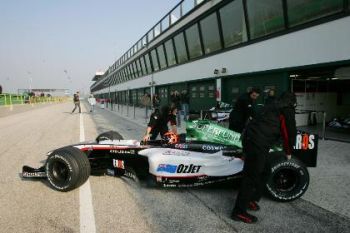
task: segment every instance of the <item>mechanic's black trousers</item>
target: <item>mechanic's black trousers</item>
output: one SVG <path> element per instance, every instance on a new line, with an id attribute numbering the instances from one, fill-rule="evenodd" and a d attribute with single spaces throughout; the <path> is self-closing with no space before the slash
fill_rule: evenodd
<path id="1" fill-rule="evenodd" d="M 156 140 L 156 139 L 159 133 L 161 137 L 162 139 L 164 135 L 164 134 L 169 131 L 167 130 L 169 129 L 163 129 L 165 128 L 161 129 L 157 128 L 153 128 L 150 133 L 151 135 L 150 140 Z"/>
<path id="2" fill-rule="evenodd" d="M 237 196 L 236 201 L 233 212 L 239 213 L 246 212 L 248 205 L 250 201 L 259 201 L 262 195 L 262 194 L 267 177 L 268 179 L 269 167 L 267 164 L 268 149 L 259 148 L 253 143 L 249 140 L 245 140 L 243 143 L 243 149 L 245 157 L 244 165 L 243 170 L 243 177 L 239 191 Z"/>

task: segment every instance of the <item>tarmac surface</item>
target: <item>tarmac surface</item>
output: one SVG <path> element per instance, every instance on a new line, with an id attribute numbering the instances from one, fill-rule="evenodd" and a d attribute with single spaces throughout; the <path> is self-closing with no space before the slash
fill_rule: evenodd
<path id="1" fill-rule="evenodd" d="M 228 186 L 218 186 L 198 188 L 174 189 L 147 188 L 129 179 L 104 176 L 91 176 L 86 184 L 80 188 L 66 193 L 57 192 L 50 188 L 45 181 L 23 180 L 19 174 L 23 165 L 38 167 L 44 163 L 47 152 L 53 149 L 78 142 L 83 139 L 92 141 L 99 133 L 109 130 L 116 130 L 125 138 L 140 139 L 145 132 L 146 122 L 143 109 L 135 109 L 135 118 L 133 108 L 128 109 L 115 106 L 113 110 L 97 108 L 94 113 L 89 113 L 84 105 L 82 114 L 71 114 L 73 103 L 43 105 L 39 107 L 14 107 L 11 112 L 8 108 L 0 108 L 0 193 L 0 232 L 203 232 L 350 232 L 350 206 L 349 202 L 350 190 L 350 144 L 330 141 L 319 141 L 319 150 L 318 167 L 309 169 L 311 179 L 309 189 L 301 199 L 287 203 L 279 203 L 264 197 L 260 203 L 262 209 L 255 214 L 259 219 L 258 223 L 251 225 L 233 221 L 229 217 L 237 192 L 235 188 Z M 85 205 L 81 200 L 91 195 L 92 210 L 84 209 Z M 93 220 L 88 223 L 90 229 L 81 223 L 91 215 Z M 83 187 L 88 184 L 91 188 L 90 194 Z M 184 132 L 184 126 L 179 130 Z"/>

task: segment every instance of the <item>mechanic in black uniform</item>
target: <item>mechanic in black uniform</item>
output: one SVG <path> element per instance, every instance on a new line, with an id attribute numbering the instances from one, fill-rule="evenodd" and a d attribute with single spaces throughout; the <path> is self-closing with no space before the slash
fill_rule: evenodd
<path id="1" fill-rule="evenodd" d="M 229 129 L 239 133 L 243 133 L 242 132 L 246 124 L 248 119 L 250 120 L 254 118 L 256 115 L 256 106 L 255 102 L 258 97 L 259 97 L 260 93 L 260 89 L 255 87 L 250 90 L 251 91 L 240 96 L 237 100 L 234 107 L 229 116 Z"/>
<path id="2" fill-rule="evenodd" d="M 248 210 L 256 211 L 261 209 L 257 203 L 261 198 L 263 189 L 268 177 L 270 170 L 268 163 L 269 150 L 272 146 L 277 144 L 282 136 L 283 142 L 283 146 L 287 159 L 290 159 L 293 146 L 295 142 L 296 132 L 295 112 L 296 98 L 294 94 L 289 92 L 285 92 L 275 101 L 264 106 L 260 115 L 251 121 L 247 125 L 242 136 L 242 141 L 244 156 L 243 179 L 237 196 L 235 205 L 231 215 L 232 220 L 241 221 L 248 223 L 254 223 L 258 218 L 246 212 Z"/>
<path id="3" fill-rule="evenodd" d="M 144 141 L 153 140 L 155 140 L 159 134 L 163 137 L 165 133 L 169 131 L 168 127 L 168 123 L 170 123 L 171 127 L 171 131 L 176 134 L 177 134 L 176 121 L 177 108 L 173 105 L 170 109 L 168 106 L 164 106 L 159 110 L 161 111 L 155 111 L 155 112 L 151 114 L 146 133 L 144 137 Z"/>

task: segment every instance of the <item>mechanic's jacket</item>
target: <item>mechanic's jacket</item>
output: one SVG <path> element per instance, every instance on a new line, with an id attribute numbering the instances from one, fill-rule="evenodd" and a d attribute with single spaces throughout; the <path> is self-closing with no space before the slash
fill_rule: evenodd
<path id="1" fill-rule="evenodd" d="M 255 118 L 247 124 L 246 128 L 242 135 L 244 140 L 262 149 L 270 149 L 274 145 L 278 145 L 282 137 L 283 140 L 283 147 L 286 154 L 290 155 L 292 152 L 293 146 L 295 142 L 296 134 L 295 109 L 291 107 L 286 107 L 280 108 L 278 102 L 274 102 L 263 107 L 261 114 Z"/>
<path id="2" fill-rule="evenodd" d="M 164 116 L 158 112 L 155 112 L 151 114 L 149 124 L 148 122 L 148 127 L 151 127 L 151 132 L 155 131 L 154 130 L 165 133 L 166 132 L 168 131 L 168 123 L 169 121 L 171 125 L 176 125 L 176 116 L 171 114 Z"/>
<path id="3" fill-rule="evenodd" d="M 230 114 L 229 119 L 229 129 L 241 133 L 243 130 L 248 119 L 249 118 L 255 118 L 256 114 L 255 109 L 255 104 L 253 100 L 250 97 L 249 93 L 245 93 L 238 98 L 234 107 Z"/>

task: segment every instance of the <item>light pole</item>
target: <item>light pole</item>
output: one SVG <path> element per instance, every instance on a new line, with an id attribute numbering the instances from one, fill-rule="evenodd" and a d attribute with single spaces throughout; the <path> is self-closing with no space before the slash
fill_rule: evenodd
<path id="1" fill-rule="evenodd" d="M 151 107 L 153 110 L 154 105 L 153 107 L 153 99 L 155 91 L 154 88 L 155 82 L 153 77 L 153 73 L 152 72 L 151 78 L 151 82 L 149 83 L 150 87 L 151 91 L 150 89 L 151 99 Z"/>
<path id="2" fill-rule="evenodd" d="M 31 76 L 31 72 L 28 71 L 27 74 L 28 74 L 29 86 L 29 91 L 31 94 L 32 90 L 32 81 L 33 81 Z"/>

